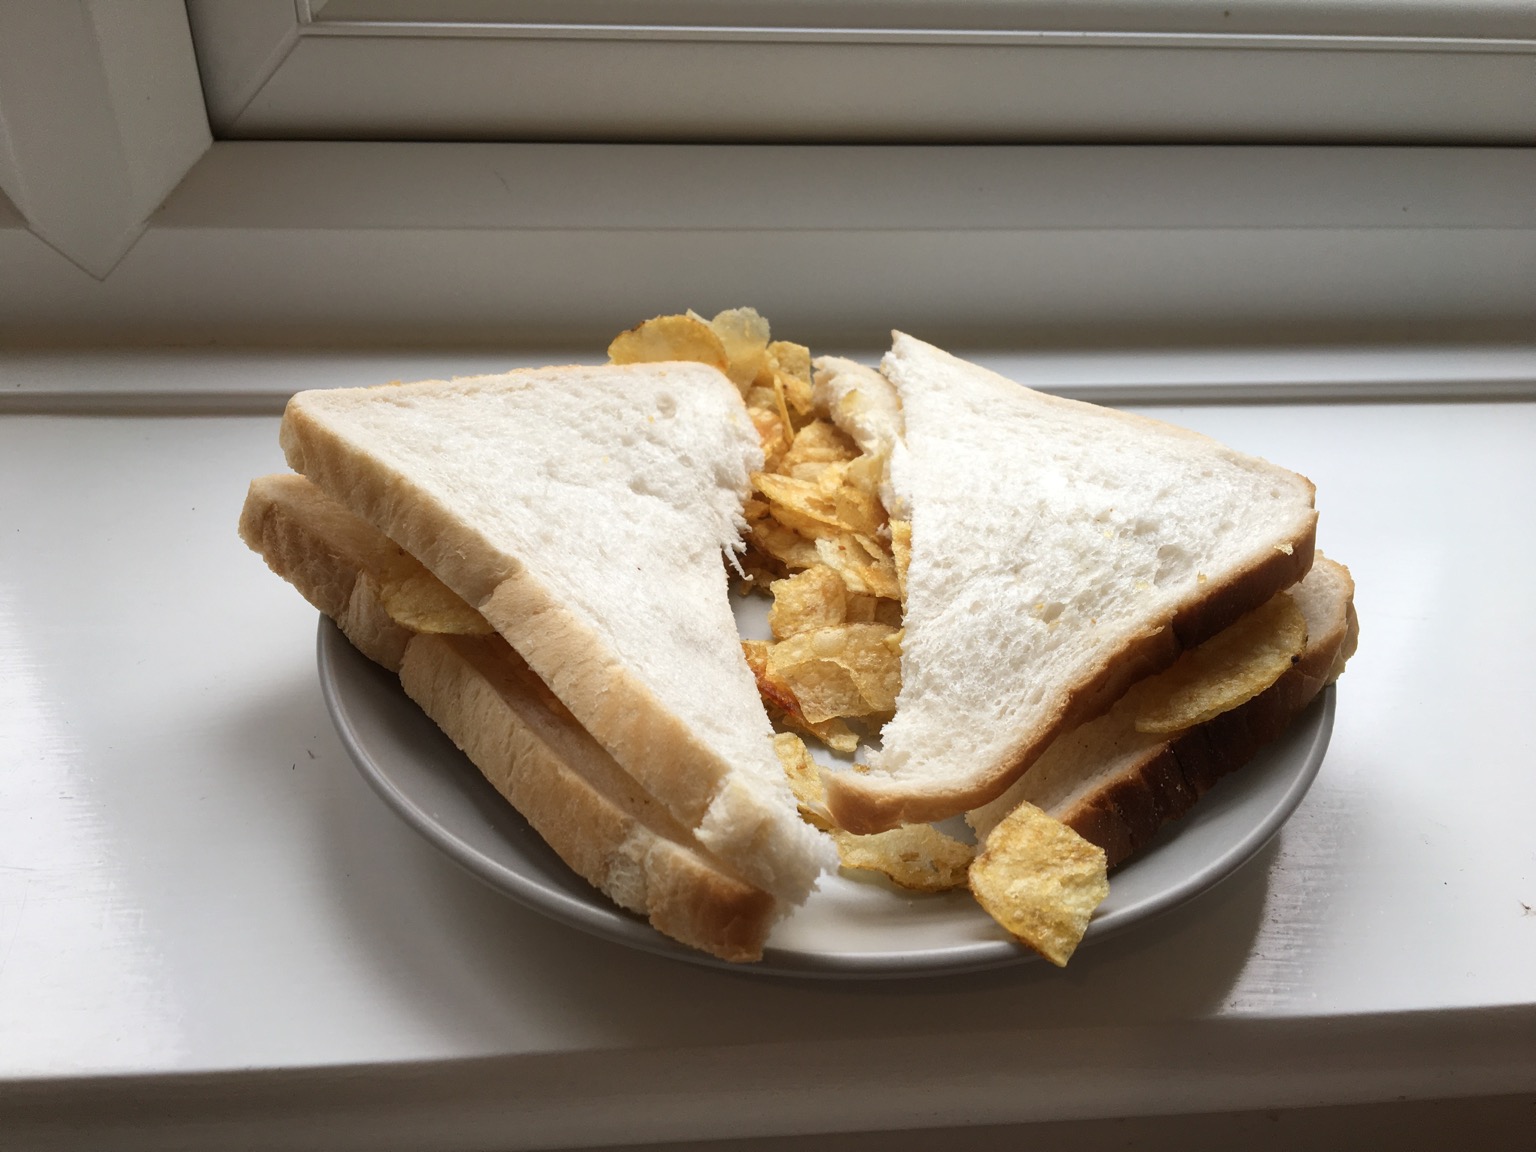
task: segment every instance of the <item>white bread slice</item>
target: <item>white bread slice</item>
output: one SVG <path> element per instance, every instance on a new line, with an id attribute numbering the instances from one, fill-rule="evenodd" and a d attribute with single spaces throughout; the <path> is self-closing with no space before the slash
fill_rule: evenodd
<path id="1" fill-rule="evenodd" d="M 299 393 L 287 407 L 280 437 L 290 465 L 404 548 L 489 621 L 624 770 L 745 879 L 790 903 L 801 902 L 835 858 L 829 839 L 800 821 L 772 744 L 772 731 L 740 649 L 721 556 L 738 550 L 749 473 L 762 465 L 759 441 L 735 387 L 718 371 L 696 363 L 538 369 L 458 380 Z"/>
<path id="2" fill-rule="evenodd" d="M 365 655 L 400 675 L 406 691 L 574 871 L 622 907 L 646 917 L 658 931 L 731 962 L 758 960 L 771 926 L 785 909 L 775 898 L 745 883 L 711 855 L 601 749 L 487 623 L 388 538 L 328 498 L 303 477 L 289 474 L 257 478 L 250 487 L 239 525 L 244 541 L 336 624 Z M 411 604 L 434 607 L 430 623 L 418 612 L 403 617 L 392 591 L 409 585 Z M 422 627 L 449 628 L 443 632 L 419 632 Z"/>
<path id="3" fill-rule="evenodd" d="M 1347 568 L 1319 554 L 1308 576 L 1288 591 L 1307 620 L 1307 645 L 1289 669 L 1263 693 L 1207 722 L 1174 734 L 1149 734 L 1136 731 L 1137 715 L 1167 692 L 1165 675 L 1152 676 L 1132 687 L 1108 713 L 1056 738 L 1044 754 L 999 798 L 966 816 L 978 839 L 983 841 L 999 821 L 1020 803 L 1028 802 L 1056 817 L 1105 850 L 1111 868 L 1143 848 L 1163 825 L 1185 814 L 1221 777 L 1247 763 L 1261 746 L 1277 738 L 1326 685 L 1338 677 L 1358 642 L 1358 624 L 1353 605 L 1353 582 Z"/>
<path id="4" fill-rule="evenodd" d="M 846 829 L 862 833 L 950 816 L 993 800 L 1021 775 L 1058 734 L 1104 711 L 1127 687 L 1301 578 L 1311 565 L 1316 518 L 1310 481 L 1202 436 L 1158 421 L 1038 393 L 898 332 L 881 368 L 902 402 L 903 436 L 890 455 L 889 483 L 911 522 L 911 558 L 906 581 L 901 693 L 867 771 L 828 775 L 828 801 L 834 817 Z"/>

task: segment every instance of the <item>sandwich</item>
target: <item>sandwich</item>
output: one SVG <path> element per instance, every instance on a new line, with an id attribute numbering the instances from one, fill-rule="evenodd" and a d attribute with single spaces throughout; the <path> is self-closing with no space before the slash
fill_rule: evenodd
<path id="1" fill-rule="evenodd" d="M 453 381 L 299 393 L 287 406 L 279 437 L 291 468 L 397 543 L 489 622 L 628 775 L 745 879 L 793 905 L 803 900 L 833 857 L 822 836 L 797 819 L 773 745 L 773 733 L 739 653 L 722 560 L 738 548 L 742 497 L 761 450 L 736 389 L 716 369 L 676 364 L 529 370 Z"/>
<path id="2" fill-rule="evenodd" d="M 716 857 L 609 756 L 482 615 L 385 535 L 298 474 L 262 476 L 251 483 L 240 519 L 240 536 L 369 658 L 399 675 L 404 691 L 438 725 L 573 871 L 622 908 L 646 918 L 660 933 L 731 962 L 758 960 L 771 927 L 785 913 L 784 901 L 746 881 Z"/>
<path id="3" fill-rule="evenodd" d="M 1283 729 L 1344 666 L 1356 633 L 1348 571 L 1314 554 L 1313 487 L 1304 479 L 1172 426 L 1037 394 L 899 333 L 880 371 L 770 340 L 762 318 L 742 309 L 716 317 L 660 317 L 619 336 L 605 365 L 296 395 L 285 415 L 280 438 L 295 474 L 252 483 L 241 535 L 406 690 L 579 875 L 669 936 L 728 960 L 758 959 L 770 932 L 838 862 L 926 891 L 968 884 L 998 923 L 1058 964 L 1076 947 L 1112 868 Z M 771 640 L 739 640 L 727 582 L 770 598 Z M 963 813 L 973 835 L 933 825 Z"/>
<path id="4" fill-rule="evenodd" d="M 1303 577 L 1312 563 L 1316 518 L 1310 481 L 1173 425 L 1030 390 L 898 332 L 881 372 L 900 412 L 901 433 L 886 448 L 884 487 L 893 516 L 911 525 L 903 621 L 901 693 L 867 772 L 839 774 L 828 781 L 829 804 L 837 824 L 860 832 L 945 818 L 992 801 L 1027 770 L 1056 736 L 1103 712 L 1136 680 L 1170 665 L 1181 651 L 1213 636 Z M 827 391 L 847 393 L 836 364 Z M 873 408 L 889 414 L 889 395 Z"/>
<path id="5" fill-rule="evenodd" d="M 1315 556 L 1314 489 L 1307 479 L 1172 425 L 1034 392 L 898 332 L 879 370 L 832 356 L 815 361 L 812 415 L 789 445 L 770 449 L 770 474 L 756 476 L 749 540 L 770 563 L 775 643 L 747 646 L 762 692 L 778 719 L 840 751 L 854 751 L 849 725 L 877 733 L 852 762 L 824 768 L 816 785 L 797 788 L 805 813 L 833 830 L 848 863 L 848 840 L 893 837 L 891 855 L 954 855 L 955 845 L 932 837 L 931 823 L 965 812 L 980 850 L 964 880 L 996 920 L 1015 930 L 1022 877 L 1049 876 L 1043 887 L 1079 888 L 1074 915 L 1025 941 L 1059 962 L 1070 954 L 1104 888 L 1097 878 L 1144 846 L 1211 786 L 1279 734 L 1343 668 L 1357 637 L 1352 581 L 1343 566 Z M 899 597 L 894 653 L 878 673 L 862 640 L 871 630 L 868 596 L 879 619 L 888 596 Z M 863 512 L 872 501 L 887 513 L 876 536 Z M 818 417 L 843 434 L 840 453 Z M 875 865 L 894 878 L 912 869 Z"/>

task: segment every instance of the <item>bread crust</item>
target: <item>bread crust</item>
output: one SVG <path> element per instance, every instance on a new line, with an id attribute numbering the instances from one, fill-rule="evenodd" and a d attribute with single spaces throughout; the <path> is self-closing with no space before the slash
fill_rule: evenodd
<path id="1" fill-rule="evenodd" d="M 585 626 L 543 588 L 520 572 L 509 575 L 480 608 L 484 615 L 615 758 L 647 790 L 666 798 L 669 808 L 682 824 L 694 828 L 702 821 L 729 766 L 696 738 L 687 725 L 661 706 L 642 682 L 611 662 L 596 648 Z"/>
<path id="2" fill-rule="evenodd" d="M 662 933 L 728 961 L 757 961 L 780 908 L 773 897 L 732 876 L 699 849 L 678 842 L 651 826 L 666 819 L 660 810 L 639 815 L 594 786 L 593 782 L 572 768 L 546 726 L 528 717 L 535 698 L 528 669 L 501 637 L 417 636 L 409 643 L 400 672 L 404 689 L 571 869 L 621 906 L 644 916 Z M 605 756 L 593 743 L 591 756 Z"/>
<path id="3" fill-rule="evenodd" d="M 279 475 L 253 480 L 240 519 L 240 536 L 282 577 L 335 622 L 365 655 L 400 675 L 403 687 L 572 870 L 621 906 L 646 917 L 662 934 L 731 962 L 760 960 L 766 936 L 785 909 L 774 897 L 734 875 L 622 772 L 498 635 L 424 635 L 392 618 L 379 593 L 385 564 L 426 570 L 370 525 L 351 515 L 301 476 Z"/>
<path id="4" fill-rule="evenodd" d="M 1323 613 L 1309 613 L 1310 634 L 1301 656 L 1273 685 L 1247 702 L 1207 722 L 1150 745 L 1094 790 L 1063 805 L 1048 805 L 1046 810 L 1105 851 L 1112 868 L 1144 848 L 1166 823 L 1181 817 L 1221 778 L 1248 763 L 1261 748 L 1279 737 L 1325 686 L 1338 676 L 1357 643 L 1358 621 L 1353 603 L 1354 584 L 1345 566 L 1319 556 L 1320 573 L 1334 584 Z"/>
<path id="5" fill-rule="evenodd" d="M 251 482 L 239 522 L 239 533 L 246 544 L 264 559 L 272 571 L 294 586 L 313 607 L 332 619 L 355 646 L 374 661 L 396 673 L 413 631 L 395 622 L 384 609 L 375 575 L 395 558 L 406 555 L 386 539 L 337 508 L 302 477 L 282 474 L 257 478 Z"/>
<path id="6" fill-rule="evenodd" d="M 1304 577 L 1313 564 L 1317 515 L 1315 510 L 1300 531 L 1287 542 L 1289 550 L 1277 548 L 1172 606 L 1162 619 L 1118 650 L 1105 656 L 1091 674 L 1067 693 L 1064 700 L 1011 754 L 965 786 L 919 790 L 909 781 L 896 781 L 874 774 L 841 773 L 825 777 L 829 810 L 839 826 L 858 834 L 879 832 L 902 824 L 938 821 L 981 806 L 1003 794 L 1060 735 L 1105 713 L 1133 684 L 1170 666 L 1186 648 L 1198 645 Z"/>

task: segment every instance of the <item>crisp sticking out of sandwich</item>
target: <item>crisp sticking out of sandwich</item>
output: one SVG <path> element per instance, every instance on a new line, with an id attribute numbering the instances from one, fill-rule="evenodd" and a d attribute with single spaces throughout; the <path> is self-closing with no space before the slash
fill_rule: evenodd
<path id="1" fill-rule="evenodd" d="M 867 771 L 834 774 L 827 781 L 831 813 L 842 826 L 858 833 L 942 818 L 992 801 L 1023 773 L 1058 734 L 1103 712 L 1135 681 L 1170 664 L 1183 648 L 1200 643 L 1302 577 L 1311 566 L 1316 518 L 1310 481 L 1194 433 L 1161 422 L 1035 392 L 899 332 L 881 368 L 900 400 L 903 433 L 890 452 L 891 517 L 911 522 L 899 696 Z"/>
<path id="2" fill-rule="evenodd" d="M 741 878 L 791 904 L 802 900 L 835 857 L 825 837 L 799 820 L 773 745 L 773 733 L 740 648 L 721 557 L 738 551 L 750 474 L 762 461 L 758 437 L 735 386 L 713 367 L 671 363 L 533 370 L 451 381 L 299 393 L 285 413 L 281 438 L 290 466 L 402 547 L 487 620 L 617 764 Z"/>

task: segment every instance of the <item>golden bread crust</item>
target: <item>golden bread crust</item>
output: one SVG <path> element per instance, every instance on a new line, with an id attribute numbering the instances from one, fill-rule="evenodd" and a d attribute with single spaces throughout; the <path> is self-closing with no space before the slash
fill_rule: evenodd
<path id="1" fill-rule="evenodd" d="M 532 674 L 501 637 L 421 636 L 411 640 L 400 672 L 407 694 L 431 717 L 570 868 L 620 905 L 644 916 L 662 933 L 731 962 L 760 960 L 765 939 L 779 912 L 777 900 L 727 873 L 700 851 L 662 836 L 575 771 L 525 713 L 534 695 Z"/>
<path id="2" fill-rule="evenodd" d="M 1309 633 L 1307 645 L 1297 662 L 1267 690 L 1237 708 L 1147 749 L 1140 759 L 1066 810 L 1052 813 L 1084 837 L 1104 849 L 1112 868 L 1144 847 L 1166 823 L 1182 816 L 1222 777 L 1246 764 L 1264 745 L 1279 737 L 1325 686 L 1335 678 L 1354 649 L 1359 627 L 1353 604 L 1353 582 L 1344 566 L 1321 558 L 1318 562 L 1336 570 L 1341 586 L 1325 627 Z"/>
<path id="3" fill-rule="evenodd" d="M 249 547 L 263 557 L 272 571 L 294 586 L 319 611 L 331 618 L 360 651 L 389 670 L 397 672 L 412 630 L 395 622 L 383 608 L 376 580 L 392 567 L 411 560 L 402 550 L 328 500 L 301 476 L 278 474 L 252 480 L 239 522 L 239 534 Z"/>
<path id="4" fill-rule="evenodd" d="M 644 683 L 604 657 L 582 621 L 533 581 L 518 573 L 509 575 L 480 607 L 485 616 L 607 751 L 647 790 L 665 799 L 670 812 L 684 825 L 695 828 L 702 820 L 729 766 L 695 736 L 685 723 L 659 704 Z"/>

